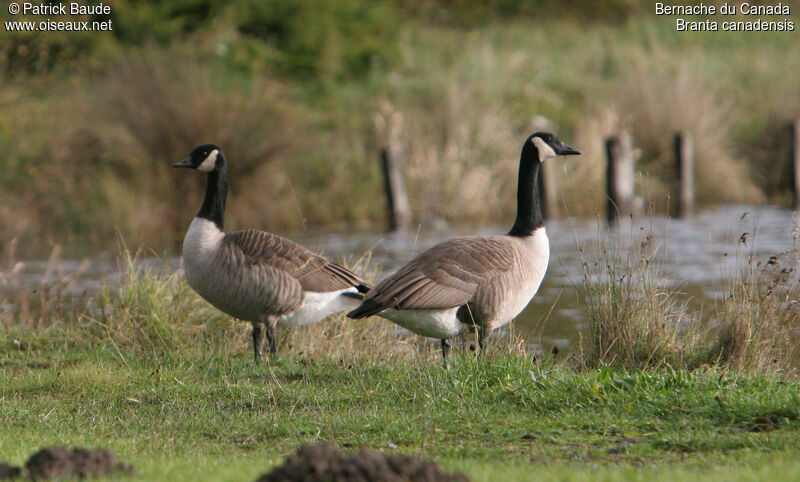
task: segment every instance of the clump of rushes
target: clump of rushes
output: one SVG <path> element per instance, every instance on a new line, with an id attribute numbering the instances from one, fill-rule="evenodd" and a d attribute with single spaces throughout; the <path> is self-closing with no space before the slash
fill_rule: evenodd
<path id="1" fill-rule="evenodd" d="M 717 366 L 753 374 L 796 375 L 800 356 L 800 280 L 797 275 L 800 255 L 800 228 L 795 227 L 793 250 L 759 259 L 755 253 L 755 237 L 746 233 L 740 237 L 735 272 L 723 280 L 723 295 L 709 312 L 689 309 L 689 300 L 676 285 L 669 284 L 661 275 L 657 257 L 660 248 L 652 234 L 642 227 L 640 240 L 620 238 L 619 232 L 600 236 L 597 261 L 588 261 L 581 246 L 583 284 L 581 292 L 591 333 L 588 346 L 581 346 L 580 360 L 587 366 L 613 365 L 636 369 L 665 364 L 675 368 L 696 368 L 702 366 Z"/>
<path id="2" fill-rule="evenodd" d="M 652 233 L 643 228 L 639 231 L 642 238 L 636 241 L 632 232 L 628 241 L 622 238 L 618 230 L 610 235 L 601 235 L 598 248 L 599 258 L 595 261 L 586 260 L 583 246 L 579 248 L 582 261 L 583 286 L 580 291 L 586 306 L 586 317 L 590 327 L 590 347 L 581 347 L 581 359 L 586 366 L 613 365 L 629 367 L 642 367 L 665 364 L 677 367 L 686 365 L 698 343 L 701 333 L 699 316 L 688 311 L 688 302 L 681 300 L 679 287 L 669 285 L 661 275 L 656 258 L 659 248 Z"/>
<path id="3" fill-rule="evenodd" d="M 798 255 L 800 251 L 800 229 L 796 224 L 793 234 L 793 249 L 761 260 L 755 254 L 755 239 L 750 239 L 747 232 L 740 237 L 737 257 L 740 261 L 738 272 L 724 281 L 724 297 L 718 301 L 713 322 L 716 328 L 717 339 L 708 355 L 715 362 L 752 373 L 796 374 L 800 355 L 800 312 L 797 304 L 800 299 L 800 280 L 798 276 Z"/>

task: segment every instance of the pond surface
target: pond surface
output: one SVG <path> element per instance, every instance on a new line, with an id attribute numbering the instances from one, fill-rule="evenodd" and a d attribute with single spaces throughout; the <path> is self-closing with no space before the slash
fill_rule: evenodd
<path id="1" fill-rule="evenodd" d="M 604 221 L 568 218 L 547 220 L 546 225 L 551 247 L 550 263 L 544 282 L 535 298 L 515 322 L 514 329 L 536 346 L 566 348 L 573 346 L 587 333 L 583 305 L 578 296 L 578 289 L 583 283 L 581 255 L 589 264 L 598 260 L 603 246 L 637 249 L 644 238 L 650 234 L 655 245 L 659 276 L 665 285 L 676 287 L 695 299 L 693 305 L 711 302 L 720 295 L 723 280 L 730 278 L 751 253 L 760 259 L 791 251 L 794 241 L 795 220 L 793 210 L 770 206 L 726 205 L 704 210 L 689 218 L 679 219 L 659 215 L 623 220 L 619 226 L 608 228 Z M 497 226 L 470 232 L 449 232 L 306 236 L 306 244 L 329 254 L 351 255 L 355 259 L 369 249 L 372 253 L 372 261 L 391 270 L 407 262 L 415 255 L 440 241 L 459 234 L 487 234 L 504 233 L 509 228 Z M 745 232 L 746 245 L 739 242 Z"/>
<path id="2" fill-rule="evenodd" d="M 637 249 L 646 236 L 652 235 L 660 277 L 665 285 L 676 286 L 702 303 L 712 303 L 721 293 L 722 281 L 736 272 L 738 266 L 750 253 L 765 260 L 770 256 L 790 252 L 794 242 L 795 219 L 793 210 L 770 206 L 725 205 L 704 210 L 689 218 L 679 219 L 659 215 L 624 220 L 619 226 L 609 229 L 604 222 L 584 219 L 553 219 L 546 222 L 551 248 L 550 265 L 543 284 L 534 300 L 515 322 L 514 329 L 532 344 L 546 348 L 557 346 L 562 349 L 574 346 L 587 329 L 578 290 L 583 283 L 581 258 L 590 263 L 597 261 L 603 246 L 613 245 L 622 249 Z M 444 231 L 413 233 L 375 233 L 337 234 L 309 232 L 287 236 L 333 259 L 345 257 L 354 263 L 368 251 L 372 253 L 371 265 L 383 268 L 378 278 L 407 262 L 415 255 L 444 239 L 461 234 L 492 234 L 505 232 L 509 228 L 488 226 L 475 231 Z M 71 293 L 77 295 L 99 291 L 104 279 L 114 283 L 122 278 L 114 255 L 104 252 L 89 257 L 86 265 L 84 260 L 59 260 L 56 270 L 48 260 L 27 260 L 20 267 L 21 278 L 26 286 L 34 286 L 49 274 L 51 280 L 82 269 L 81 277 L 68 288 Z M 144 257 L 137 261 L 144 269 L 164 269 L 164 260 Z M 179 258 L 165 260 L 170 267 L 180 266 Z"/>

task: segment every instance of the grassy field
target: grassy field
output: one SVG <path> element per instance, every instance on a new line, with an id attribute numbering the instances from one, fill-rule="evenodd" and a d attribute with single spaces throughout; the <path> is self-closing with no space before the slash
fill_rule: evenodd
<path id="1" fill-rule="evenodd" d="M 689 342 L 657 328 L 664 320 L 660 308 L 643 309 L 638 297 L 671 297 L 646 285 L 644 294 L 622 283 L 614 295 L 602 285 L 584 295 L 638 315 L 607 315 L 593 310 L 587 319 L 606 333 L 617 330 L 616 343 L 607 344 L 607 337 L 592 337 L 605 356 L 526 354 L 526 344 L 510 335 L 493 338 L 486 357 L 478 360 L 456 348 L 449 371 L 443 368 L 436 345 L 414 337 L 399 336 L 392 324 L 375 318 L 355 322 L 338 317 L 320 324 L 279 333 L 281 360 L 257 365 L 252 362 L 248 325 L 230 320 L 195 295 L 176 271 L 142 272 L 127 254 L 120 266 L 128 267 L 121 285 L 108 284 L 95 298 L 74 300 L 59 295 L 66 286 L 42 285 L 31 292 L 15 292 L 14 304 L 25 309 L 0 312 L 0 459 L 21 465 L 36 449 L 51 445 L 109 447 L 144 480 L 253 480 L 308 442 L 327 442 L 353 452 L 363 447 L 433 459 L 448 470 L 464 472 L 475 480 L 654 480 L 795 480 L 800 474 L 798 439 L 800 432 L 800 383 L 794 370 L 783 368 L 793 352 L 775 351 L 782 365 L 723 355 L 692 370 L 671 368 L 695 363 L 698 333 Z M 772 328 L 758 331 L 740 352 L 759 355 L 769 338 L 797 336 Z M 638 339 L 618 330 L 651 330 Z M 737 296 L 737 306 L 766 306 Z M 759 318 L 780 315 L 771 304 Z M 627 343 L 634 343 L 644 357 L 629 354 Z M 715 332 L 708 332 L 703 344 L 715 344 Z M 623 270 L 644 268 L 636 262 Z"/>
<path id="2" fill-rule="evenodd" d="M 483 361 L 457 354 L 448 372 L 429 351 L 404 359 L 389 360 L 359 352 L 333 359 L 291 354 L 274 364 L 254 365 L 247 350 L 222 356 L 189 347 L 145 357 L 119 346 L 112 338 L 90 342 L 72 338 L 59 330 L 17 338 L 7 331 L 0 355 L 0 459 L 20 464 L 39 447 L 55 444 L 111 448 L 145 480 L 250 480 L 274 466 L 304 443 L 324 441 L 354 450 L 363 446 L 434 459 L 448 469 L 465 472 L 475 480 L 666 480 L 764 480 L 796 480 L 800 474 L 800 450 L 796 443 L 800 430 L 800 382 L 748 376 L 722 370 L 674 371 L 667 368 L 628 371 L 608 368 L 583 370 L 562 362 L 535 361 L 499 348 Z"/>
<path id="3" fill-rule="evenodd" d="M 58 445 L 110 448 L 144 480 L 252 480 L 306 443 L 324 441 L 354 452 L 361 447 L 424 457 L 478 480 L 673 480 L 677 477 L 688 480 L 793 480 L 800 476 L 800 385 L 796 368 L 798 280 L 785 278 L 795 264 L 781 265 L 778 257 L 746 263 L 719 305 L 714 330 L 687 321 L 700 319 L 676 309 L 677 293 L 659 286 L 649 235 L 641 245 L 627 254 L 610 249 L 594 266 L 585 264 L 587 283 L 583 288 L 591 334 L 580 352 L 557 355 L 527 352 L 528 344 L 510 334 L 493 338 L 485 359 L 457 349 L 449 371 L 443 368 L 436 344 L 399 334 L 392 323 L 374 318 L 354 322 L 341 317 L 300 329 L 279 331 L 279 362 L 253 364 L 248 325 L 234 321 L 209 306 L 188 287 L 177 269 L 143 270 L 128 252 L 121 255 L 122 281 L 106 283 L 100 293 L 74 298 L 66 295 L 73 276 L 24 288 L 11 252 L 8 269 L 0 272 L 0 306 L 13 308 L 0 311 L 0 459 L 19 465 L 41 446 Z M 367 257 L 349 264 L 371 280 L 376 270 Z"/>

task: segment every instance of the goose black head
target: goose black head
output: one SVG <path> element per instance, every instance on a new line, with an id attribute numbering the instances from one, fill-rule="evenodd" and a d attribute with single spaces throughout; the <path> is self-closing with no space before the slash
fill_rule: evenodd
<path id="1" fill-rule="evenodd" d="M 553 134 L 546 132 L 536 132 L 530 136 L 526 141 L 524 150 L 534 148 L 538 156 L 538 161 L 541 162 L 546 159 L 562 155 L 577 155 L 582 153 L 578 150 L 567 145 Z"/>
<path id="2" fill-rule="evenodd" d="M 220 169 L 224 166 L 225 161 L 223 152 L 218 146 L 211 144 L 205 144 L 194 148 L 187 158 L 177 163 L 173 164 L 173 167 L 182 168 L 189 168 L 208 173 Z"/>

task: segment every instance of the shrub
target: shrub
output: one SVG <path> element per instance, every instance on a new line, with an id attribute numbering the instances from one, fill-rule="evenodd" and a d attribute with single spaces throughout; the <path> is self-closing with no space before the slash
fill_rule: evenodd
<path id="1" fill-rule="evenodd" d="M 246 37 L 257 39 L 276 50 L 271 60 L 278 69 L 291 76 L 311 80 L 334 80 L 344 78 L 362 78 L 376 67 L 381 67 L 394 60 L 395 51 L 393 39 L 398 29 L 397 14 L 388 2 L 367 2 L 356 0 L 344 0 L 320 2 L 312 0 L 268 1 L 247 0 L 242 2 L 235 10 L 234 20 L 237 30 Z"/>

